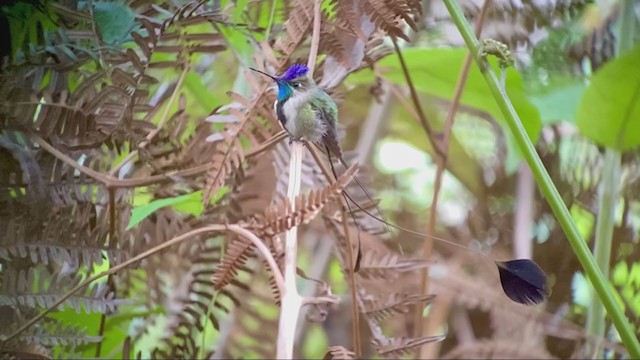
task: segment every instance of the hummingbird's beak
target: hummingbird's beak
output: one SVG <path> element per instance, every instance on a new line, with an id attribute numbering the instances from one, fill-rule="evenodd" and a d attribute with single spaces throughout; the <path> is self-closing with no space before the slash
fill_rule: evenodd
<path id="1" fill-rule="evenodd" d="M 269 77 L 275 81 L 278 82 L 279 80 L 275 77 L 271 75 L 256 69 L 251 67 L 248 68 L 254 71 L 262 74 Z"/>

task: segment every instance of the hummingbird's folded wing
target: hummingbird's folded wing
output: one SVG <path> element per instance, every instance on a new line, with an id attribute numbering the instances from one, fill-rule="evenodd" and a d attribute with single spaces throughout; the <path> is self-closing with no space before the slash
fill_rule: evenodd
<path id="1" fill-rule="evenodd" d="M 318 123 L 323 124 L 325 131 L 320 143 L 315 144 L 322 152 L 329 151 L 331 153 L 326 155 L 335 157 L 342 161 L 343 154 L 338 141 L 337 130 L 335 125 L 336 121 L 331 113 L 311 102 L 311 109 L 315 112 Z"/>

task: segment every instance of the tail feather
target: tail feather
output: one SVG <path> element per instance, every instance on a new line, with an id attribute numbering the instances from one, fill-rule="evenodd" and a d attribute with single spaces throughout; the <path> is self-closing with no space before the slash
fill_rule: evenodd
<path id="1" fill-rule="evenodd" d="M 347 169 L 349 168 L 349 164 L 344 160 L 341 149 L 334 137 L 328 136 L 324 136 L 324 149 L 320 146 L 318 146 L 321 150 L 326 151 L 333 174 L 333 176 L 337 178 L 336 172 L 333 166 L 332 155 L 336 157 L 343 166 Z M 367 189 L 357 176 L 353 174 L 353 178 L 356 183 L 363 191 L 368 199 L 375 208 L 386 228 L 391 233 L 393 233 L 388 221 L 377 204 L 372 194 Z M 345 196 L 359 208 L 363 209 L 345 190 L 344 192 Z M 377 220 L 381 219 L 376 218 Z"/>

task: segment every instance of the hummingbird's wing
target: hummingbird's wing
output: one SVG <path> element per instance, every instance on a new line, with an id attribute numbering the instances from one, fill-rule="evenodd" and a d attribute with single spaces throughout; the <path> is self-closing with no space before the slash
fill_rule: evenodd
<path id="1" fill-rule="evenodd" d="M 326 129 L 326 132 L 322 138 L 322 144 L 315 144 L 324 152 L 326 146 L 326 150 L 332 153 L 326 155 L 332 155 L 336 157 L 342 162 L 343 156 L 338 140 L 336 124 L 337 124 L 337 109 L 335 104 L 331 98 L 323 92 L 321 94 L 326 96 L 318 96 L 309 103 L 316 115 L 317 121 L 324 124 Z"/>
<path id="2" fill-rule="evenodd" d="M 324 144 L 327 148 L 327 151 L 331 151 L 331 153 L 335 156 L 343 163 L 343 156 L 341 148 L 338 141 L 337 130 L 333 122 L 328 122 L 327 131 L 323 137 L 322 140 Z"/>

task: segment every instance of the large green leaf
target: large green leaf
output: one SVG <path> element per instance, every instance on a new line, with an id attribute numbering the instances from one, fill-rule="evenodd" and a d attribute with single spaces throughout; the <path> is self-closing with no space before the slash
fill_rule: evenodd
<path id="1" fill-rule="evenodd" d="M 623 151 L 640 146 L 640 45 L 631 51 L 623 55 L 599 69 L 595 74 L 590 85 L 583 95 L 576 117 L 578 127 L 583 135 L 595 142 L 608 147 Z"/>
<path id="2" fill-rule="evenodd" d="M 150 215 L 159 209 L 164 207 L 173 205 L 175 210 L 189 213 L 196 216 L 203 212 L 203 206 L 201 202 L 201 191 L 170 198 L 166 198 L 152 201 L 147 204 L 133 208 L 130 220 L 127 229 L 133 228 L 135 226 Z"/>
<path id="3" fill-rule="evenodd" d="M 551 124 L 563 121 L 574 123 L 576 111 L 578 108 L 580 99 L 586 89 L 586 85 L 582 80 L 573 78 L 558 79 L 549 85 L 535 91 L 528 92 L 528 97 L 533 104 L 538 108 L 541 118 L 542 124 Z"/>
<path id="4" fill-rule="evenodd" d="M 418 91 L 445 99 L 452 99 L 466 53 L 466 49 L 435 49 L 414 48 L 403 50 L 404 57 Z M 528 101 L 524 90 L 522 78 L 519 72 L 512 68 L 507 69 L 506 91 L 530 138 L 535 142 L 539 134 L 541 127 L 540 115 L 535 106 Z M 461 101 L 462 104 L 484 111 L 504 125 L 504 118 L 501 111 L 490 92 L 482 75 L 477 66 L 472 65 Z M 379 62 L 378 65 L 388 79 L 399 84 L 406 84 L 397 56 L 388 56 Z M 363 71 L 351 76 L 349 80 L 356 83 L 371 83 L 373 79 L 370 71 Z M 497 73 L 499 72 L 497 61 L 489 60 Z"/>
<path id="5" fill-rule="evenodd" d="M 131 8 L 125 4 L 117 2 L 93 2 L 94 9 L 93 11 L 96 25 L 102 39 L 105 43 L 114 45 L 120 43 L 126 39 L 129 34 L 136 26 L 135 15 Z"/>

